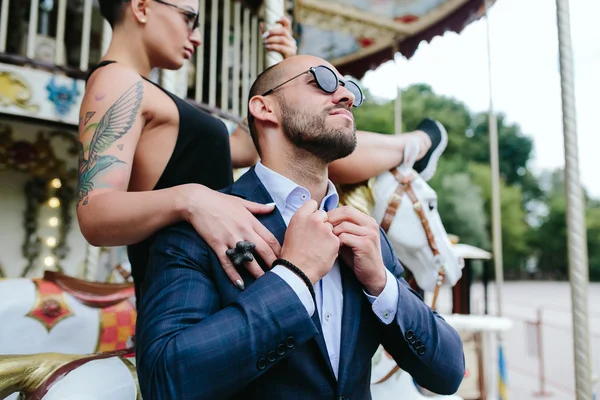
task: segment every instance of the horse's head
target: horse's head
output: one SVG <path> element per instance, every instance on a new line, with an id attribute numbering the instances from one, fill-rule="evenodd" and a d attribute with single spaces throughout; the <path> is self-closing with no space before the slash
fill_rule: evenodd
<path id="1" fill-rule="evenodd" d="M 382 174 L 370 182 L 371 192 L 374 199 L 374 206 L 371 214 L 385 230 L 395 252 L 402 264 L 411 271 L 419 287 L 426 291 L 434 291 L 441 271 L 444 285 L 453 286 L 461 278 L 464 262 L 454 251 L 437 210 L 437 194 L 412 168 L 419 147 L 407 146 L 403 164 L 394 170 Z"/>

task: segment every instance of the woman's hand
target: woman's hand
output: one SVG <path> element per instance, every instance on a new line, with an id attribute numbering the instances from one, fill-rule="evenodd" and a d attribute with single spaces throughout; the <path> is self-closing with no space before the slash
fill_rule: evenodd
<path id="1" fill-rule="evenodd" d="M 192 224 L 194 228 L 213 250 L 216 254 L 230 280 L 241 289 L 244 289 L 245 285 L 241 277 L 226 254 L 226 249 L 235 248 L 237 243 L 245 240 L 256 244 L 255 253 L 269 266 L 279 257 L 281 249 L 280 244 L 270 231 L 255 218 L 253 214 L 266 214 L 274 211 L 275 204 L 265 205 L 252 202 L 236 197 L 217 192 L 200 185 L 181 185 L 181 191 L 182 207 L 184 219 Z M 256 278 L 265 274 L 255 259 L 246 263 L 247 270 Z"/>
<path id="2" fill-rule="evenodd" d="M 291 22 L 285 15 L 276 22 L 282 26 L 276 26 L 265 33 L 264 24 L 261 23 L 261 33 L 263 33 L 265 48 L 270 51 L 275 51 L 281 54 L 284 59 L 294 56 L 297 52 L 297 45 L 295 40 L 292 35 Z"/>

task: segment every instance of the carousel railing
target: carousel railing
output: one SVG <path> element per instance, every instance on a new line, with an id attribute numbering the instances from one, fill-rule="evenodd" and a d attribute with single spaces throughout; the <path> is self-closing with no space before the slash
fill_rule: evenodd
<path id="1" fill-rule="evenodd" d="M 247 111 L 244 105 L 252 82 L 265 65 L 265 53 L 259 26 L 261 12 L 245 5 L 240 0 L 199 0 L 200 21 L 206 21 L 200 27 L 204 43 L 198 50 L 194 58 L 178 71 L 155 71 L 154 79 L 173 92 L 196 103 L 205 110 L 232 121 L 237 121 L 246 116 Z M 65 75 L 78 79 L 83 79 L 88 68 L 97 62 L 109 47 L 112 31 L 109 24 L 101 18 L 99 10 L 92 0 L 82 0 L 70 2 L 59 0 L 55 2 L 44 0 L 2 0 L 0 8 L 0 62 L 14 65 L 25 66 Z"/>

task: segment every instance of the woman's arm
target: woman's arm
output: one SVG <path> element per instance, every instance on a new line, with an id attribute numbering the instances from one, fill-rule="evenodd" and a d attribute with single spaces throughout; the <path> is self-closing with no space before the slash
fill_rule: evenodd
<path id="1" fill-rule="evenodd" d="M 420 153 L 416 159 L 422 158 L 431 146 L 431 141 L 426 133 L 419 131 L 394 135 L 388 135 L 362 131 L 357 131 L 357 145 L 355 151 L 350 155 L 342 159 L 337 160 L 329 165 L 329 177 L 334 183 L 341 184 L 349 184 L 358 183 L 378 175 L 395 167 L 402 163 L 405 144 L 416 136 L 420 142 Z"/>
<path id="2" fill-rule="evenodd" d="M 79 144 L 80 148 L 77 200 L 77 217 L 82 232 L 87 241 L 94 245 L 115 246 L 136 243 L 152 235 L 161 228 L 182 220 L 188 221 L 216 252 L 231 280 L 235 283 L 242 280 L 225 254 L 227 248 L 233 248 L 241 238 L 256 242 L 256 252 L 268 263 L 272 263 L 279 253 L 280 247 L 276 239 L 252 214 L 271 212 L 274 206 L 261 205 L 213 191 L 201 185 L 191 184 L 155 191 L 127 192 L 135 153 L 142 129 L 148 119 L 144 101 L 144 81 L 132 70 L 116 64 L 105 67 L 91 77 L 80 110 Z M 256 276 L 262 275 L 262 270 L 254 260 L 247 267 Z"/>

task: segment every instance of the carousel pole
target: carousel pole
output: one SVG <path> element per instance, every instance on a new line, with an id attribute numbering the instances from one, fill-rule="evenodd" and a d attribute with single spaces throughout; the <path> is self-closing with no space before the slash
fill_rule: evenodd
<path id="1" fill-rule="evenodd" d="M 277 21 L 283 16 L 285 11 L 284 6 L 284 0 L 265 0 L 265 25 L 266 31 L 270 30 L 277 25 Z M 282 61 L 283 59 L 282 55 L 276 52 L 272 51 L 268 51 L 266 55 L 266 67 L 272 66 Z"/>
<path id="2" fill-rule="evenodd" d="M 401 83 L 397 82 L 397 93 L 395 101 L 394 114 L 394 120 L 395 134 L 401 134 L 403 130 L 402 125 L 402 101 L 401 97 L 402 93 Z M 398 41 L 396 39 L 393 48 L 394 65 L 398 70 L 398 76 L 400 76 L 400 63 L 399 58 L 403 56 L 399 52 L 398 45 Z"/>
<path id="3" fill-rule="evenodd" d="M 574 86 L 573 55 L 570 27 L 569 4 L 568 0 L 556 0 L 562 100 L 564 145 L 565 151 L 565 188 L 567 204 L 567 229 L 569 273 L 572 302 L 572 309 L 576 396 L 577 400 L 592 400 L 592 389 L 590 363 L 590 347 L 588 313 L 588 267 L 585 219 L 585 206 L 579 173 L 578 146 Z"/>
<path id="4" fill-rule="evenodd" d="M 500 185 L 498 138 L 498 130 L 497 121 L 493 106 L 492 83 L 491 40 L 489 17 L 488 13 L 489 9 L 489 0 L 483 0 L 485 12 L 487 40 L 488 71 L 489 89 L 489 110 L 488 121 L 490 154 L 492 213 L 492 231 L 493 253 L 495 272 L 495 282 L 497 309 L 497 316 L 502 318 L 503 314 L 502 288 L 504 280 L 503 273 L 503 257 L 501 219 L 501 208 Z M 507 381 L 507 373 L 503 350 L 503 338 L 500 332 L 497 336 L 498 346 L 498 398 L 502 400 L 508 400 Z"/>

